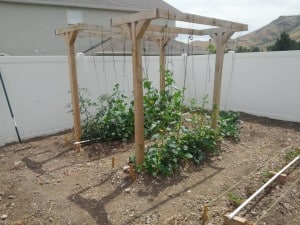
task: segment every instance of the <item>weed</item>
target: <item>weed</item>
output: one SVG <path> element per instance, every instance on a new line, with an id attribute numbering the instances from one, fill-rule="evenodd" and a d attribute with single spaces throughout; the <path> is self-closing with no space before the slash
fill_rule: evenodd
<path id="1" fill-rule="evenodd" d="M 243 198 L 236 194 L 231 192 L 229 192 L 227 196 L 229 201 L 231 202 L 229 203 L 235 207 L 237 207 L 242 204 L 244 200 L 243 199 Z"/>
<path id="2" fill-rule="evenodd" d="M 286 162 L 287 163 L 288 163 L 298 156 L 300 156 L 300 148 L 296 148 L 298 149 L 294 149 L 285 154 L 284 158 Z"/>
<path id="3" fill-rule="evenodd" d="M 272 177 L 272 175 L 269 171 L 265 170 L 266 171 L 263 171 L 262 175 L 263 179 L 262 182 L 265 183 Z"/>

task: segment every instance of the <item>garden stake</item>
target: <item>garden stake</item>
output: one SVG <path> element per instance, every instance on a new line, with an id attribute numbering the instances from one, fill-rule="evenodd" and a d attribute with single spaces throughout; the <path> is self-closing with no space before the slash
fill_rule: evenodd
<path id="1" fill-rule="evenodd" d="M 81 144 L 79 142 L 75 142 L 74 144 L 75 150 L 79 153 L 81 149 Z"/>
<path id="2" fill-rule="evenodd" d="M 20 144 L 22 142 L 20 136 L 16 122 L 16 120 L 15 120 L 11 105 L 9 100 L 5 85 L 3 80 L 1 72 L 0 73 L 0 78 L 1 82 L 4 92 L 6 100 L 8 105 L 12 120 L 14 124 L 15 130 Z"/>
<path id="3" fill-rule="evenodd" d="M 131 178 L 132 182 L 134 182 L 136 178 L 135 172 L 134 171 L 133 166 L 131 163 L 129 166 L 129 171 Z"/>
<path id="4" fill-rule="evenodd" d="M 112 157 L 112 168 L 116 167 L 115 166 L 115 157 Z"/>
<path id="5" fill-rule="evenodd" d="M 202 225 L 206 225 L 208 221 L 209 218 L 208 213 L 208 206 L 206 205 L 205 204 L 203 213 L 202 218 Z"/>

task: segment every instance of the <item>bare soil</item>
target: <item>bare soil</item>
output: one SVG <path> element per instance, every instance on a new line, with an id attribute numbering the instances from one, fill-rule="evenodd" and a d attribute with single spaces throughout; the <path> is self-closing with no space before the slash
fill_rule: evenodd
<path id="1" fill-rule="evenodd" d="M 193 224 L 203 224 L 218 225 L 223 224 L 223 215 L 234 210 L 236 206 L 228 194 L 236 196 L 243 200 L 250 196 L 254 192 L 267 180 L 267 170 L 279 171 L 286 163 L 285 155 L 294 149 L 300 148 L 300 123 L 282 122 L 243 114 L 241 118 L 242 122 L 241 139 L 238 143 L 227 140 L 223 140 L 220 144 L 221 152 L 199 167 L 190 163 L 186 165 L 179 172 L 170 177 L 161 177 L 153 178 L 146 174 L 139 175 L 133 183 L 128 173 L 123 172 L 123 167 L 127 165 L 129 156 L 134 153 L 134 143 L 117 143 L 95 144 L 83 147 L 81 152 L 77 153 L 69 142 L 71 133 L 57 135 L 21 144 L 14 144 L 0 148 L 0 224 L 29 225 L 52 224 L 60 225 L 73 224 L 88 225 L 99 224 L 103 225 L 156 224 L 168 225 Z M 242 211 L 238 214 L 259 225 L 300 225 L 300 175 L 299 162 L 296 165 L 289 169 L 287 182 L 283 184 L 275 183 L 264 191 Z M 208 220 L 204 223 L 203 212 L 204 206 L 208 206 Z M 115 157 L 115 167 L 112 168 L 112 157 Z"/>

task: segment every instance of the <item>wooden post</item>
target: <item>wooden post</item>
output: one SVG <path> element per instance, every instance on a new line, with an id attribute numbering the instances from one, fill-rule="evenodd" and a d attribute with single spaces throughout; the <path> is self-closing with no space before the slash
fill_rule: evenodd
<path id="1" fill-rule="evenodd" d="M 170 39 L 168 38 L 156 38 L 155 41 L 157 44 L 159 48 L 160 52 L 160 92 L 166 91 L 165 90 L 165 47 Z"/>
<path id="2" fill-rule="evenodd" d="M 216 55 L 215 70 L 214 85 L 213 94 L 213 98 L 212 119 L 211 126 L 214 130 L 217 127 L 219 116 L 220 99 L 221 93 L 222 73 L 224 56 L 224 48 L 225 44 L 230 37 L 232 36 L 233 32 L 219 32 L 221 33 L 217 33 L 211 34 L 211 38 L 213 39 L 216 44 Z"/>
<path id="3" fill-rule="evenodd" d="M 144 119 L 143 96 L 143 88 L 142 65 L 141 40 L 147 28 L 151 21 L 152 20 L 143 20 L 138 22 L 132 22 L 122 26 L 125 33 L 131 38 L 132 44 L 132 55 L 133 77 L 133 81 L 134 103 L 134 108 L 135 130 L 135 138 L 136 160 L 136 164 L 141 165 L 144 161 Z"/>
<path id="4" fill-rule="evenodd" d="M 79 97 L 78 86 L 77 77 L 76 62 L 75 53 L 75 49 L 74 45 L 78 32 L 79 31 L 71 31 L 66 33 L 65 38 L 67 46 L 67 53 L 68 57 L 69 71 L 70 83 L 72 100 L 73 118 L 74 123 L 75 141 L 78 142 L 81 140 L 81 125 L 80 114 Z"/>

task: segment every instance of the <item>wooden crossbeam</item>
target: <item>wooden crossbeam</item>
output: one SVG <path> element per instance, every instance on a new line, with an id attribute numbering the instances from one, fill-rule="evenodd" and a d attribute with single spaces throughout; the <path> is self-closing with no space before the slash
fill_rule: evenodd
<path id="1" fill-rule="evenodd" d="M 174 12 L 169 10 L 157 9 L 150 9 L 152 10 L 147 10 L 137 13 L 119 17 L 112 20 L 111 23 L 112 26 L 117 26 L 130 23 L 144 20 L 163 19 L 164 19 L 187 22 L 191 23 L 207 25 L 215 26 L 223 28 L 228 28 L 237 31 L 244 31 L 248 30 L 248 25 L 240 23 L 224 20 L 213 18 L 207 17 L 191 14 L 186 13 Z"/>
<path id="2" fill-rule="evenodd" d="M 225 28 L 235 29 L 239 31 L 244 31 L 248 30 L 248 25 L 240 23 L 225 20 L 207 17 L 192 14 L 176 12 L 171 12 L 173 11 L 160 9 L 158 11 L 158 18 L 161 18 L 166 19 L 179 21 L 192 23 L 199 24 L 215 26 Z"/>
<path id="3" fill-rule="evenodd" d="M 119 28 L 103 26 L 101 25 L 94 25 L 79 23 L 80 24 L 70 25 L 68 27 L 64 27 L 56 30 L 55 33 L 57 35 L 62 35 L 72 31 L 90 32 L 99 33 L 108 33 L 117 34 L 121 34 L 121 30 Z"/>
<path id="4" fill-rule="evenodd" d="M 223 28 L 213 28 L 200 30 L 184 28 L 176 27 L 170 27 L 155 25 L 149 25 L 147 31 L 159 32 L 167 34 L 180 34 L 195 35 L 199 36 L 210 35 L 216 33 L 231 31 L 232 32 L 239 31 L 235 29 Z"/>
<path id="5" fill-rule="evenodd" d="M 118 17 L 111 20 L 111 26 L 113 26 L 113 27 L 121 25 L 144 20 L 148 20 L 157 19 L 159 14 L 159 9 L 149 9 L 151 10 L 147 10 L 136 13 Z"/>

